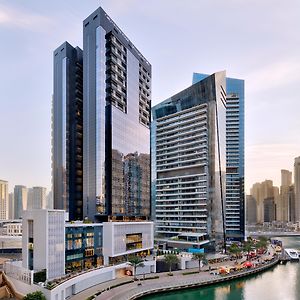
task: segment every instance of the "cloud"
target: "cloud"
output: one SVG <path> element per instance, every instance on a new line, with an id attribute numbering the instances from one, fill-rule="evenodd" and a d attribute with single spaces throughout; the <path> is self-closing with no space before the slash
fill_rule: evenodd
<path id="1" fill-rule="evenodd" d="M 36 31 L 43 31 L 45 27 L 49 28 L 52 24 L 52 20 L 45 16 L 23 10 L 19 8 L 13 8 L 6 5 L 0 5 L 0 28 L 3 27 L 15 28 Z"/>

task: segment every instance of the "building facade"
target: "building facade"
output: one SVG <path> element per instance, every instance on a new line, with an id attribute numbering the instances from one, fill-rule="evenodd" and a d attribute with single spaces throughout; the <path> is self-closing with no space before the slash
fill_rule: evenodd
<path id="1" fill-rule="evenodd" d="M 9 199 L 8 186 L 8 182 L 4 180 L 0 180 L 0 219 L 4 220 L 8 219 L 9 215 Z"/>
<path id="2" fill-rule="evenodd" d="M 226 238 L 230 240 L 244 240 L 245 234 L 245 203 L 244 180 L 244 108 L 244 80 L 232 78 L 226 78 L 226 202 L 225 206 L 226 234 Z M 193 73 L 193 84 L 209 76 L 205 74 Z"/>
<path id="3" fill-rule="evenodd" d="M 12 193 L 9 193 L 8 208 L 8 218 L 10 219 L 14 219 L 15 215 L 14 206 L 14 193 L 10 192 Z"/>
<path id="4" fill-rule="evenodd" d="M 27 204 L 27 209 L 45 209 L 46 207 L 46 188 L 44 187 L 33 187 L 28 189 Z"/>
<path id="5" fill-rule="evenodd" d="M 23 267 L 30 270 L 39 271 L 46 270 L 46 280 L 60 277 L 65 274 L 65 211 L 59 210 L 31 209 L 33 210 L 27 210 L 23 212 L 22 231 L 23 229 L 22 240 L 22 263 Z"/>
<path id="6" fill-rule="evenodd" d="M 295 190 L 294 185 L 291 185 L 289 188 L 288 198 L 289 208 L 289 217 L 288 221 L 294 223 L 296 222 L 295 217 Z"/>
<path id="7" fill-rule="evenodd" d="M 26 186 L 20 185 L 16 185 L 14 188 L 14 219 L 18 219 L 22 217 L 22 212 L 27 209 L 27 190 Z"/>
<path id="8" fill-rule="evenodd" d="M 83 154 L 83 215 L 92 220 L 125 219 L 136 218 L 147 219 L 150 215 L 150 128 L 151 86 L 151 66 L 148 62 L 101 7 L 83 21 L 83 63 L 84 67 L 83 78 L 84 99 L 83 103 Z"/>
<path id="9" fill-rule="evenodd" d="M 65 234 L 66 246 L 65 244 L 66 272 L 75 270 L 79 270 L 102 266 L 103 264 L 102 246 L 103 234 L 103 225 L 100 223 L 87 224 L 81 222 L 77 222 L 73 223 L 65 223 Z"/>
<path id="10" fill-rule="evenodd" d="M 295 222 L 299 222 L 300 220 L 300 157 L 296 157 L 294 161 L 294 181 L 295 199 Z"/>
<path id="11" fill-rule="evenodd" d="M 275 203 L 277 203 L 277 198 L 278 200 L 279 196 L 278 188 L 273 186 L 273 184 L 272 180 L 265 180 L 264 182 L 258 183 L 253 184 L 252 188 L 250 190 L 250 194 L 255 198 L 257 207 L 257 222 L 261 225 L 264 221 L 264 200 L 268 198 L 274 198 Z"/>
<path id="12" fill-rule="evenodd" d="M 225 195 L 226 145 L 225 127 L 226 123 L 226 92 L 225 72 L 218 72 L 204 79 L 152 108 L 153 117 L 152 134 L 153 149 L 152 153 L 156 166 L 152 186 L 156 187 L 153 191 L 156 196 L 156 229 L 157 239 L 163 241 L 182 243 L 184 247 L 198 247 L 210 242 L 223 246 L 224 212 L 223 207 Z"/>
<path id="13" fill-rule="evenodd" d="M 264 222 L 271 222 L 275 221 L 275 206 L 274 197 L 269 197 L 271 198 L 265 198 L 263 202 L 264 206 Z"/>
<path id="14" fill-rule="evenodd" d="M 54 51 L 54 73 L 52 119 L 52 186 L 54 205 L 54 209 L 63 209 L 69 212 L 69 216 L 70 220 L 83 220 L 82 202 L 83 180 L 83 114 L 82 110 L 83 92 L 83 81 L 82 50 L 78 47 L 73 48 L 69 43 L 65 42 Z"/>
<path id="15" fill-rule="evenodd" d="M 292 184 L 292 172 L 291 172 L 287 170 L 281 170 L 281 177 L 280 196 L 280 200 L 277 206 L 276 207 L 276 220 L 280 221 L 287 222 L 291 219 L 290 216 L 290 212 L 289 203 L 290 205 L 289 198 L 290 187 Z"/>
<path id="16" fill-rule="evenodd" d="M 253 196 L 249 195 L 247 195 L 246 198 L 246 224 L 248 225 L 252 225 L 257 223 L 257 210 L 256 200 Z"/>

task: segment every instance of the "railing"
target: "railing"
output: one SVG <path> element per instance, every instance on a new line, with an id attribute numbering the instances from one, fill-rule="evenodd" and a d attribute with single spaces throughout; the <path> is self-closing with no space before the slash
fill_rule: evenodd
<path id="1" fill-rule="evenodd" d="M 25 268 L 23 268 L 21 264 L 23 262 L 19 261 L 8 261 L 4 263 L 4 273 L 9 276 L 13 278 L 21 281 L 31 285 L 32 283 L 33 285 L 33 276 L 34 272 Z"/>

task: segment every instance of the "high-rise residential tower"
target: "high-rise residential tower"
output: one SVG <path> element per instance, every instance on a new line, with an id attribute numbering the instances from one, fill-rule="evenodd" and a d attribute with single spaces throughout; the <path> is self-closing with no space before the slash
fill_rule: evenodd
<path id="1" fill-rule="evenodd" d="M 83 176 L 83 114 L 82 110 L 83 92 L 83 78 L 82 51 L 79 47 L 74 48 L 67 41 L 54 51 L 54 73 L 53 96 L 52 119 L 52 185 L 54 205 L 54 209 L 63 209 L 69 211 L 69 220 L 82 220 L 83 216 L 82 206 Z"/>
<path id="2" fill-rule="evenodd" d="M 12 193 L 9 193 L 8 208 L 8 219 L 13 219 L 15 218 L 14 203 L 14 193 L 10 192 Z"/>
<path id="3" fill-rule="evenodd" d="M 290 187 L 292 184 L 292 172 L 291 172 L 287 170 L 281 170 L 281 178 L 280 195 L 280 199 L 276 208 L 276 219 L 277 221 L 281 221 L 288 222 L 290 218 L 289 214 L 290 214 L 289 204 L 291 203 L 289 201 Z"/>
<path id="4" fill-rule="evenodd" d="M 226 92 L 225 72 L 218 72 L 206 78 L 153 107 L 153 121 L 151 137 L 152 145 L 152 161 L 157 165 L 152 175 L 153 184 L 156 201 L 156 232 L 158 240 L 165 241 L 169 244 L 175 243 L 177 247 L 201 247 L 210 243 L 216 246 L 223 245 L 224 214 L 223 205 L 225 194 L 226 146 L 225 128 L 226 124 Z"/>
<path id="5" fill-rule="evenodd" d="M 3 220 L 8 219 L 9 213 L 9 199 L 8 186 L 8 182 L 3 180 L 0 180 L 0 220 Z"/>
<path id="6" fill-rule="evenodd" d="M 298 222 L 300 221 L 300 157 L 296 157 L 294 161 L 294 181 L 295 199 L 295 221 Z"/>
<path id="7" fill-rule="evenodd" d="M 226 78 L 226 205 L 226 239 L 243 240 L 245 235 L 245 203 L 244 180 L 244 80 L 232 78 Z M 193 84 L 209 76 L 205 74 L 193 73 Z"/>
<path id="8" fill-rule="evenodd" d="M 274 204 L 276 206 L 279 200 L 279 191 L 278 187 L 274 187 L 273 184 L 272 180 L 265 180 L 264 182 L 258 183 L 253 184 L 252 188 L 250 190 L 251 197 L 252 195 L 256 201 L 257 209 L 257 223 L 263 224 L 265 216 L 264 211 L 264 200 L 267 199 L 273 198 Z"/>
<path id="9" fill-rule="evenodd" d="M 249 195 L 247 195 L 246 198 L 246 221 L 247 225 L 254 224 L 258 223 L 257 222 L 257 218 L 256 217 L 257 213 L 256 208 L 256 200 L 253 196 Z"/>
<path id="10" fill-rule="evenodd" d="M 148 218 L 150 214 L 150 130 L 151 84 L 151 65 L 136 48 L 120 29 L 100 7 L 83 21 L 83 87 L 84 91 L 83 108 L 83 215 L 89 219 L 106 220 L 121 220 L 133 218 Z"/>
<path id="11" fill-rule="evenodd" d="M 22 217 L 22 211 L 27 209 L 27 190 L 26 186 L 20 185 L 16 185 L 14 188 L 14 219 L 18 219 Z"/>
<path id="12" fill-rule="evenodd" d="M 28 189 L 27 204 L 27 209 L 46 209 L 46 188 L 44 187 L 34 187 Z"/>

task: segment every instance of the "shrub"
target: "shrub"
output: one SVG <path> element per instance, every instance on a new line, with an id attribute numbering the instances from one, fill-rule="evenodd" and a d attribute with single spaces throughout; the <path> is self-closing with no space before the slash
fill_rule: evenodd
<path id="1" fill-rule="evenodd" d="M 40 291 L 35 291 L 37 292 L 29 293 L 22 299 L 25 300 L 46 300 L 46 298 L 44 294 Z"/>

